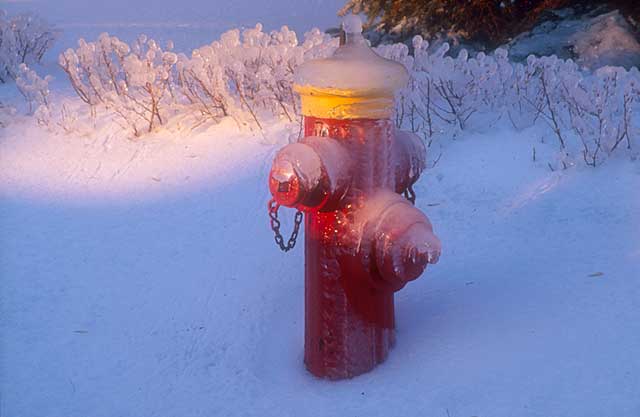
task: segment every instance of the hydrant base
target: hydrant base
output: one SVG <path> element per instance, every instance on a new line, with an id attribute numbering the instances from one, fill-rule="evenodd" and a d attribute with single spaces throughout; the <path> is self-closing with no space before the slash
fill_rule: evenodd
<path id="1" fill-rule="evenodd" d="M 344 248 L 327 240 L 326 230 L 332 228 L 337 216 L 333 211 L 329 213 L 306 213 L 305 259 L 305 362 L 307 369 L 315 376 L 334 380 L 354 377 L 372 370 L 375 366 L 384 361 L 395 342 L 394 319 L 394 295 L 392 291 L 385 291 L 375 288 L 368 284 L 369 277 L 357 264 L 360 260 L 345 255 Z"/>

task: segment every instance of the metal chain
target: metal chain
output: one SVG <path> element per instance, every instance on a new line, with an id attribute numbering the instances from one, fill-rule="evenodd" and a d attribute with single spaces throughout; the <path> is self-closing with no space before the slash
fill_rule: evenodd
<path id="1" fill-rule="evenodd" d="M 404 192 L 404 197 L 414 205 L 415 205 L 416 198 L 416 194 L 412 187 L 413 184 L 407 187 Z"/>
<path id="2" fill-rule="evenodd" d="M 296 212 L 294 222 L 294 227 L 291 235 L 286 244 L 284 243 L 284 239 L 280 231 L 281 224 L 278 218 L 278 210 L 280 206 L 274 199 L 271 199 L 268 204 L 268 209 L 271 226 L 275 236 L 275 241 L 282 251 L 287 252 L 295 247 L 300 228 L 303 218 L 303 213 L 299 210 Z"/>

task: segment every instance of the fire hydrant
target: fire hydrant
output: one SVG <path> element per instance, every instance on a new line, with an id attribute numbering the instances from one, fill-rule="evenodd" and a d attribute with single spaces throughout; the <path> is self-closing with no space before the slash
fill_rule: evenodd
<path id="1" fill-rule="evenodd" d="M 342 24 L 347 38 L 331 58 L 306 62 L 295 73 L 294 89 L 301 97 L 305 138 L 298 142 L 287 145 L 276 154 L 268 182 L 273 199 L 270 203 L 270 215 L 277 223 L 277 210 L 280 205 L 298 209 L 297 224 L 305 216 L 305 365 L 315 376 L 331 379 L 350 378 L 366 372 L 385 360 L 395 342 L 394 293 L 421 275 L 428 263 L 437 263 L 441 246 L 427 217 L 411 204 L 412 187 L 425 167 L 426 151 L 423 143 L 416 135 L 395 129 L 392 119 L 395 92 L 408 82 L 408 74 L 402 65 L 380 57 L 370 49 L 363 36 L 359 18 L 351 16 Z M 281 235 L 276 232 L 276 240 L 285 251 L 295 244 L 295 237 L 285 243 Z"/>

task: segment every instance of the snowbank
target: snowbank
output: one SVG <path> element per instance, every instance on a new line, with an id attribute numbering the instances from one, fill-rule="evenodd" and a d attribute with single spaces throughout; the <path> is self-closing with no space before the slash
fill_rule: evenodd
<path id="1" fill-rule="evenodd" d="M 633 29 L 622 15 L 617 10 L 602 14 L 601 8 L 582 15 L 578 14 L 571 9 L 550 12 L 555 18 L 543 22 L 530 31 L 520 34 L 507 45 L 511 57 L 517 60 L 525 60 L 529 55 L 546 56 L 555 55 L 562 59 L 572 59 L 585 68 L 592 70 L 605 66 L 621 66 L 629 69 L 634 66 L 640 67 L 640 44 Z"/>

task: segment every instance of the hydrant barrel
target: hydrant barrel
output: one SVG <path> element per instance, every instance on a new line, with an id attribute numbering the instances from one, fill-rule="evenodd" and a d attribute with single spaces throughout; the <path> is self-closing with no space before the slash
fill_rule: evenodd
<path id="1" fill-rule="evenodd" d="M 424 168 L 425 149 L 418 138 L 396 130 L 392 121 L 395 93 L 408 82 L 408 74 L 401 64 L 381 58 L 370 49 L 361 32 L 361 25 L 357 17 L 351 16 L 345 20 L 346 43 L 338 48 L 332 58 L 307 62 L 294 73 L 294 89 L 301 97 L 305 138 L 301 142 L 285 146 L 275 158 L 269 181 L 271 193 L 280 204 L 298 208 L 305 212 L 305 365 L 315 376 L 331 379 L 350 378 L 368 371 L 384 361 L 395 340 L 394 293 L 423 272 L 427 264 L 437 262 L 440 252 L 440 244 L 427 217 L 399 195 L 414 183 Z"/>

